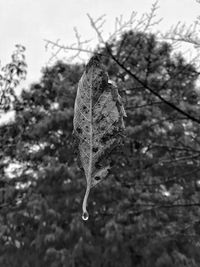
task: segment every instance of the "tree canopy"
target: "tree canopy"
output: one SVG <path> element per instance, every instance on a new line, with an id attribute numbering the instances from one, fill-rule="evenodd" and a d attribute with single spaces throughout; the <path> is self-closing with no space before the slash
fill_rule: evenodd
<path id="1" fill-rule="evenodd" d="M 84 66 L 80 64 L 70 65 L 59 61 L 53 67 L 44 68 L 41 80 L 22 92 L 20 100 L 13 100 L 13 107 L 16 112 L 15 122 L 0 127 L 1 148 L 0 229 L 0 265 L 7 267 L 37 267 L 41 266 L 62 267 L 88 266 L 101 267 L 135 266 L 140 267 L 166 267 L 199 266 L 200 262 L 199 246 L 200 220 L 200 182 L 199 178 L 200 166 L 199 158 L 200 152 L 200 124 L 191 118 L 199 119 L 199 95 L 196 86 L 198 75 L 194 64 L 187 62 L 181 54 L 174 54 L 171 46 L 165 42 L 159 42 L 155 35 L 130 31 L 123 34 L 120 39 L 109 44 L 109 48 L 125 68 L 121 68 L 107 52 L 108 48 L 98 48 L 97 52 L 104 54 L 102 61 L 110 77 L 116 84 L 123 99 L 127 116 L 125 121 L 126 129 L 122 145 L 111 154 L 112 166 L 111 172 L 105 180 L 91 191 L 91 199 L 89 203 L 90 219 L 85 223 L 81 218 L 81 204 L 85 189 L 85 178 L 77 163 L 77 158 L 72 135 L 73 111 L 78 82 L 84 70 Z M 189 115 L 188 117 L 161 100 L 150 89 Z M 138 78 L 136 79 L 125 70 L 129 70 Z"/>

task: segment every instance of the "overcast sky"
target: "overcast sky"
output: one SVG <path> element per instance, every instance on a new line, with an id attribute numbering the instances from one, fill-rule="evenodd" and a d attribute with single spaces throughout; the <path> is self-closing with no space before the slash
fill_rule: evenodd
<path id="1" fill-rule="evenodd" d="M 96 18 L 105 13 L 107 22 L 104 29 L 105 33 L 113 30 L 115 17 L 123 14 L 125 19 L 130 15 L 131 11 L 135 11 L 141 14 L 150 10 L 153 1 L 149 0 L 70 0 L 0 0 L 0 34 L 1 38 L 0 45 L 0 59 L 3 65 L 10 61 L 10 55 L 14 49 L 14 45 L 19 43 L 24 45 L 27 49 L 26 53 L 28 66 L 28 75 L 27 79 L 28 83 L 39 80 L 41 68 L 45 65 L 51 55 L 45 51 L 45 44 L 44 39 L 55 40 L 60 38 L 63 43 L 69 44 L 75 41 L 73 27 L 77 27 L 84 40 L 89 38 L 94 35 L 86 14 L 89 13 L 92 17 Z M 200 13 L 200 5 L 194 0 L 160 0 L 159 3 L 158 17 L 164 18 L 159 27 L 163 30 L 168 29 L 171 25 L 176 24 L 179 20 L 188 24 L 193 22 Z"/>

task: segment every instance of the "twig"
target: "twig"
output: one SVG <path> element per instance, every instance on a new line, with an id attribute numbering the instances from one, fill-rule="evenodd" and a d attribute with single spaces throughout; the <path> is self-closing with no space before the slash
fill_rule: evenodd
<path id="1" fill-rule="evenodd" d="M 191 120 L 199 124 L 200 124 L 200 120 L 192 116 L 177 106 L 167 100 L 158 93 L 151 88 L 137 77 L 134 73 L 129 70 L 131 69 L 128 69 L 122 64 L 121 63 L 112 53 L 109 47 L 107 45 L 107 50 L 112 59 L 128 74 L 135 80 L 154 95 L 159 98 L 162 102 L 166 104 L 186 117 Z"/>

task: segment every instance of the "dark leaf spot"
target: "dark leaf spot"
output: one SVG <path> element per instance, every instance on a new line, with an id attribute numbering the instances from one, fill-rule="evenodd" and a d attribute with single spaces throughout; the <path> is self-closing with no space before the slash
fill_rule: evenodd
<path id="1" fill-rule="evenodd" d="M 95 163 L 95 168 L 98 169 L 102 168 L 101 167 L 100 163 L 98 162 Z"/>
<path id="2" fill-rule="evenodd" d="M 109 136 L 107 135 L 108 136 L 104 136 L 101 138 L 101 142 L 104 143 L 105 143 L 109 140 Z"/>
<path id="3" fill-rule="evenodd" d="M 76 131 L 81 134 L 82 133 L 82 129 L 78 127 L 77 129 L 76 127 Z"/>
<path id="4" fill-rule="evenodd" d="M 95 176 L 94 178 L 97 182 L 98 181 L 101 179 L 99 176 Z"/>
<path id="5" fill-rule="evenodd" d="M 96 148 L 95 146 L 92 150 L 94 150 L 92 151 L 96 153 L 98 150 L 97 146 Z"/>

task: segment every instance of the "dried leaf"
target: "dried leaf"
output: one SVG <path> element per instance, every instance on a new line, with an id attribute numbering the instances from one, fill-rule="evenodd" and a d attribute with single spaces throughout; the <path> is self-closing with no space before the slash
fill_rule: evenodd
<path id="1" fill-rule="evenodd" d="M 78 143 L 79 159 L 84 171 L 86 177 L 87 185 L 82 207 L 83 211 L 82 219 L 87 220 L 89 216 L 86 208 L 88 196 L 91 188 L 103 180 L 107 176 L 110 169 L 110 165 L 108 157 L 114 147 L 119 143 L 120 135 L 124 128 L 123 118 L 126 114 L 116 87 L 112 84 L 108 82 L 108 75 L 101 64 L 99 56 L 95 55 L 90 60 L 79 82 L 74 110 L 74 135 Z"/>

